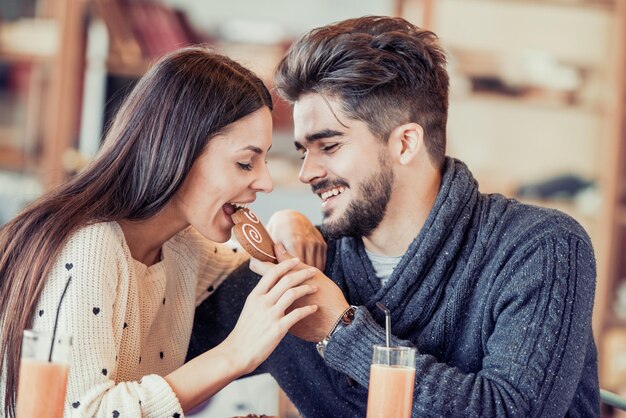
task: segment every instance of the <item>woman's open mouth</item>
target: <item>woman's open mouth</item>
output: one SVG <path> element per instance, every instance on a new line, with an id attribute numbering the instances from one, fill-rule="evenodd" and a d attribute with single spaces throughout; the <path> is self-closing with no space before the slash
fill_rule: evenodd
<path id="1" fill-rule="evenodd" d="M 230 216 L 235 213 L 238 209 L 243 208 L 245 208 L 249 205 L 246 203 L 238 203 L 232 202 L 234 203 L 227 203 L 223 205 L 222 209 L 226 215 Z"/>

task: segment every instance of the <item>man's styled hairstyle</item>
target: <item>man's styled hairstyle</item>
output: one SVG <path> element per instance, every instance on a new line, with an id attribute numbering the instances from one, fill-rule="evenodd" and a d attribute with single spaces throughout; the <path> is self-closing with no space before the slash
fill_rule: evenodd
<path id="1" fill-rule="evenodd" d="M 369 16 L 339 22 L 312 30 L 298 39 L 278 65 L 275 76 L 278 92 L 292 104 L 306 93 L 317 93 L 337 99 L 342 103 L 343 111 L 348 117 L 365 122 L 373 134 L 386 141 L 392 130 L 403 123 L 415 122 L 423 127 L 427 152 L 435 166 L 442 168 L 445 156 L 449 77 L 446 70 L 446 57 L 433 32 L 421 29 L 401 18 Z"/>

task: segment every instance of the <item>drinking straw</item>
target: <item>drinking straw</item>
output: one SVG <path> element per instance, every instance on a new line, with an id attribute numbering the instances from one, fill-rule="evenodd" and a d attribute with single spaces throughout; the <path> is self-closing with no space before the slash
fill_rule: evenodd
<path id="1" fill-rule="evenodd" d="M 386 347 L 388 348 L 390 347 L 391 329 L 391 323 L 390 312 L 386 307 L 385 305 L 380 302 L 375 303 L 379 309 L 384 312 L 385 316 L 385 320 L 386 340 Z"/>
<path id="2" fill-rule="evenodd" d="M 61 305 L 71 280 L 71 276 L 69 276 L 69 277 L 66 284 L 58 304 L 53 331 L 50 350 L 49 353 L 48 362 L 52 362 L 52 357 L 54 346 L 54 342 L 56 337 L 58 322 L 60 311 Z"/>

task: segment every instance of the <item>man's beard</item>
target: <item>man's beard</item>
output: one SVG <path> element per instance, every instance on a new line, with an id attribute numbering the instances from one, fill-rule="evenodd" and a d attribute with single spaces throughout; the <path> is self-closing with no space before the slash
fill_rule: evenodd
<path id="1" fill-rule="evenodd" d="M 343 215 L 335 221 L 329 222 L 323 222 L 321 228 L 324 235 L 329 238 L 338 238 L 343 236 L 366 237 L 374 230 L 376 229 L 384 217 L 390 199 L 394 181 L 394 175 L 384 153 L 379 156 L 380 170 L 363 181 L 358 188 L 359 194 L 349 204 Z"/>

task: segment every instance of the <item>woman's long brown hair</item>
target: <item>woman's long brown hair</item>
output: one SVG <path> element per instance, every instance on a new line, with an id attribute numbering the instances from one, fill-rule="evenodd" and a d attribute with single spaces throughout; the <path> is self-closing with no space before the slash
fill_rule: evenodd
<path id="1" fill-rule="evenodd" d="M 110 128 L 98 157 L 81 173 L 60 187 L 41 197 L 0 230 L 0 373 L 5 372 L 4 416 L 14 417 L 22 332 L 31 326 L 34 310 L 52 266 L 70 235 L 80 227 L 98 222 L 147 219 L 159 212 L 170 200 L 179 188 L 193 164 L 210 139 L 230 124 L 263 107 L 272 108 L 271 96 L 262 81 L 251 72 L 233 61 L 202 47 L 190 47 L 175 52 L 161 59 L 138 83 L 119 110 Z"/>

